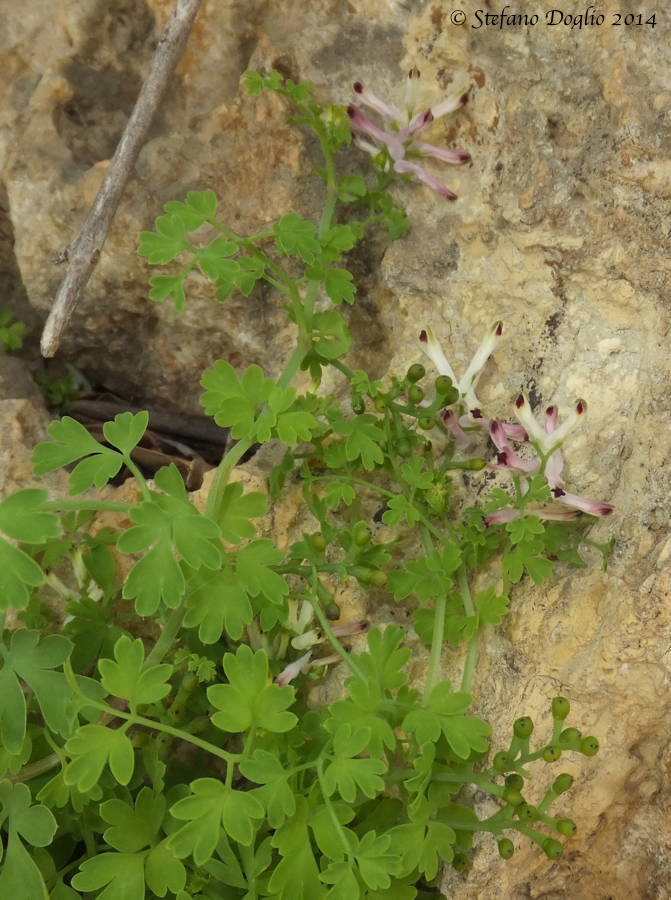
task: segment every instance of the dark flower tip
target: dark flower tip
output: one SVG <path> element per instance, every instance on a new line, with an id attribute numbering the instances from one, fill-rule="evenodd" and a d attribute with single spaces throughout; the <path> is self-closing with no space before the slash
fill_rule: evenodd
<path id="1" fill-rule="evenodd" d="M 469 97 L 468 93 L 466 93 L 461 96 L 460 101 L 460 105 L 464 106 L 467 104 Z"/>
<path id="2" fill-rule="evenodd" d="M 356 114 L 357 111 L 355 107 L 351 105 L 350 104 L 347 108 L 347 114 L 350 118 L 354 118 Z"/>
<path id="3" fill-rule="evenodd" d="M 414 66 L 409 70 L 408 74 L 408 78 L 412 79 L 415 78 L 420 78 L 421 73 L 419 69 L 415 66 Z"/>
<path id="4" fill-rule="evenodd" d="M 479 419 L 483 418 L 482 412 L 479 408 L 475 408 L 471 410 L 471 414 L 475 419 Z"/>
<path id="5" fill-rule="evenodd" d="M 425 343 L 429 342 L 428 341 L 428 336 L 426 330 L 422 330 L 420 333 L 419 338 L 420 342 Z"/>
<path id="6" fill-rule="evenodd" d="M 495 332 L 496 336 L 501 336 L 503 332 L 503 324 L 500 320 L 498 323 L 497 321 Z"/>
<path id="7" fill-rule="evenodd" d="M 362 83 L 357 81 L 353 85 L 353 90 L 357 93 L 362 93 L 364 88 Z"/>
<path id="8" fill-rule="evenodd" d="M 515 403 L 516 409 L 520 409 L 524 406 L 525 402 L 524 398 L 522 394 L 520 394 L 516 399 Z"/>
<path id="9" fill-rule="evenodd" d="M 432 113 L 431 109 L 428 109 L 425 113 L 423 119 L 424 123 L 428 123 L 433 121 L 434 117 L 433 113 Z"/>
<path id="10" fill-rule="evenodd" d="M 558 487 L 554 487 L 551 492 L 555 498 L 558 498 L 564 496 L 565 492 L 562 488 Z"/>
<path id="11" fill-rule="evenodd" d="M 553 416 L 555 412 L 555 407 L 552 405 L 546 408 L 546 415 L 551 416 Z"/>
<path id="12" fill-rule="evenodd" d="M 460 162 L 462 163 L 466 163 L 471 161 L 471 155 L 468 153 L 464 151 L 463 150 L 460 154 Z"/>
<path id="13" fill-rule="evenodd" d="M 506 465 L 508 460 L 508 455 L 506 451 L 502 451 L 497 454 L 497 462 L 502 465 Z"/>
<path id="14" fill-rule="evenodd" d="M 585 414 L 587 406 L 585 400 L 578 400 L 576 406 L 576 412 L 580 415 Z"/>

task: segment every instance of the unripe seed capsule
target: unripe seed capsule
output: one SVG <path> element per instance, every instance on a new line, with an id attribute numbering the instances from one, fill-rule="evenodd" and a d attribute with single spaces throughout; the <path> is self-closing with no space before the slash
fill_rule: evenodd
<path id="1" fill-rule="evenodd" d="M 208 716 L 201 716 L 194 719 L 186 725 L 186 730 L 193 734 L 201 733 L 209 727 L 211 723 Z"/>
<path id="2" fill-rule="evenodd" d="M 310 535 L 308 535 L 314 549 L 318 552 L 323 552 L 326 548 L 326 541 L 322 534 L 317 532 Z"/>
<path id="3" fill-rule="evenodd" d="M 180 687 L 180 691 L 187 693 L 191 693 L 195 689 L 198 684 L 198 679 L 195 674 L 191 672 L 187 672 L 184 676 L 181 683 Z"/>
<path id="4" fill-rule="evenodd" d="M 593 736 L 588 736 L 583 738 L 580 744 L 580 752 L 587 756 L 593 756 L 597 754 L 599 749 L 599 743 L 597 738 Z"/>
<path id="5" fill-rule="evenodd" d="M 556 821 L 555 826 L 556 830 L 561 834 L 568 837 L 574 836 L 577 832 L 577 826 L 572 820 L 566 819 L 560 819 Z"/>
<path id="6" fill-rule="evenodd" d="M 441 396 L 446 394 L 451 391 L 453 387 L 453 383 L 450 377 L 445 375 L 441 375 L 437 377 L 435 384 L 435 389 L 437 394 Z"/>
<path id="7" fill-rule="evenodd" d="M 351 403 L 351 407 L 353 412 L 358 415 L 364 413 L 365 409 L 365 402 L 362 396 L 357 396 L 352 398 Z"/>
<path id="8" fill-rule="evenodd" d="M 516 807 L 515 813 L 519 818 L 520 820 L 529 822 L 537 820 L 538 815 L 536 807 L 525 802 Z"/>
<path id="9" fill-rule="evenodd" d="M 498 841 L 498 851 L 501 858 L 505 859 L 509 859 L 513 856 L 515 848 L 511 840 L 504 838 Z"/>
<path id="10" fill-rule="evenodd" d="M 458 390 L 453 387 L 443 396 L 442 400 L 445 406 L 450 406 L 456 403 L 459 399 L 460 395 Z"/>
<path id="11" fill-rule="evenodd" d="M 552 789 L 555 794 L 561 794 L 567 791 L 572 787 L 574 780 L 573 776 L 567 773 L 562 773 L 553 781 Z"/>
<path id="12" fill-rule="evenodd" d="M 519 738 L 525 738 L 530 736 L 534 729 L 534 724 L 530 717 L 525 716 L 517 719 L 514 723 L 514 735 Z"/>
<path id="13" fill-rule="evenodd" d="M 337 603 L 331 602 L 325 607 L 324 611 L 326 616 L 330 621 L 334 621 L 340 618 L 341 612 L 339 607 Z"/>
<path id="14" fill-rule="evenodd" d="M 578 749 L 582 734 L 577 728 L 567 728 L 562 731 L 559 736 L 559 743 L 573 749 Z"/>
<path id="15" fill-rule="evenodd" d="M 549 858 L 555 860 L 560 858 L 563 852 L 563 848 L 560 842 L 552 838 L 546 838 L 542 844 L 542 849 Z"/>
<path id="16" fill-rule="evenodd" d="M 514 807 L 518 807 L 525 802 L 523 796 L 518 788 L 506 787 L 503 792 L 502 797 L 507 804 Z"/>
<path id="17" fill-rule="evenodd" d="M 561 748 L 555 745 L 550 745 L 543 750 L 542 757 L 545 761 L 549 763 L 557 761 L 561 756 L 562 751 Z"/>
<path id="18" fill-rule="evenodd" d="M 504 772 L 511 768 L 513 762 L 511 756 L 504 751 L 500 751 L 493 757 L 493 766 L 496 771 L 500 772 Z"/>
<path id="19" fill-rule="evenodd" d="M 373 402 L 375 409 L 379 412 L 385 412 L 387 405 L 385 398 L 379 395 L 375 397 Z"/>
<path id="20" fill-rule="evenodd" d="M 570 702 L 565 697 L 557 696 L 552 701 L 552 715 L 555 720 L 562 721 L 567 717 L 570 711 Z"/>
<path id="21" fill-rule="evenodd" d="M 413 384 L 408 391 L 408 398 L 412 404 L 416 404 L 420 403 L 424 397 L 424 392 L 422 388 L 417 384 Z"/>
<path id="22" fill-rule="evenodd" d="M 388 575 L 382 570 L 378 569 L 373 571 L 370 577 L 370 583 L 377 587 L 381 587 L 385 585 L 388 580 Z"/>
<path id="23" fill-rule="evenodd" d="M 421 364 L 412 364 L 408 370 L 406 377 L 408 381 L 412 383 L 416 383 L 424 377 L 426 373 L 425 367 Z"/>
<path id="24" fill-rule="evenodd" d="M 425 430 L 429 430 L 435 427 L 435 421 L 428 417 L 423 417 L 418 420 L 418 424 L 421 429 Z"/>
<path id="25" fill-rule="evenodd" d="M 354 542 L 357 546 L 362 547 L 369 543 L 371 539 L 371 533 L 367 526 L 363 522 L 359 522 L 354 526 L 353 535 Z"/>
<path id="26" fill-rule="evenodd" d="M 506 786 L 512 789 L 521 790 L 524 785 L 524 780 L 522 776 L 516 773 L 506 776 L 505 781 Z"/>

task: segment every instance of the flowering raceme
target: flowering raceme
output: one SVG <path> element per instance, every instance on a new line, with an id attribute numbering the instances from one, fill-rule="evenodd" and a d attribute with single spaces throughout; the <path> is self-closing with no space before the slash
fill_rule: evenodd
<path id="1" fill-rule="evenodd" d="M 543 475 L 552 495 L 558 503 L 540 508 L 527 508 L 527 512 L 545 519 L 564 521 L 574 519 L 583 513 L 599 517 L 608 516 L 613 510 L 613 505 L 565 491 L 562 474 L 564 462 L 561 447 L 567 436 L 585 415 L 586 405 L 585 400 L 578 400 L 572 413 L 560 425 L 557 407 L 553 405 L 547 408 L 543 427 L 536 420 L 524 395 L 520 394 L 515 402 L 515 414 L 520 424 L 508 423 L 495 419 L 488 419 L 483 415 L 475 390 L 485 365 L 503 332 L 502 322 L 496 322 L 480 344 L 461 379 L 457 378 L 440 345 L 429 328 L 420 333 L 420 347 L 431 360 L 440 374 L 450 378 L 460 396 L 454 405 L 457 409 L 447 408 L 443 414 L 445 424 L 461 450 L 471 443 L 471 433 L 477 429 L 486 430 L 498 452 L 493 468 L 513 472 L 526 484 L 525 479 L 539 474 Z M 484 519 L 490 525 L 508 522 L 525 514 L 522 510 L 511 506 L 496 510 Z M 529 444 L 534 452 L 533 458 L 520 457 L 510 441 Z"/>
<path id="2" fill-rule="evenodd" d="M 383 167 L 385 171 L 392 170 L 400 174 L 410 175 L 447 199 L 454 200 L 458 196 L 414 160 L 429 157 L 455 166 L 470 161 L 470 155 L 464 151 L 445 149 L 423 141 L 418 138 L 435 120 L 460 108 L 467 102 L 468 94 L 461 92 L 450 97 L 433 107 L 417 111 L 417 99 L 420 71 L 414 66 L 409 72 L 406 90 L 405 113 L 395 106 L 380 99 L 360 82 L 353 84 L 360 103 L 374 111 L 383 121 L 382 127 L 376 124 L 354 105 L 350 105 L 347 110 L 354 133 L 354 141 L 357 146 L 375 157 L 383 154 Z"/>

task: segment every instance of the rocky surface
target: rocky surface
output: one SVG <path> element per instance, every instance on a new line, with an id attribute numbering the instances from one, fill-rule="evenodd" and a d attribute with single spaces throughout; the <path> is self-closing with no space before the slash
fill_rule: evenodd
<path id="1" fill-rule="evenodd" d="M 564 575 L 545 591 L 528 586 L 516 590 L 508 623 L 483 651 L 477 701 L 503 740 L 515 716 L 525 713 L 547 721 L 548 698 L 560 691 L 573 701 L 577 726 L 598 735 L 605 750 L 571 770 L 582 775 L 565 807 L 582 829 L 564 860 L 552 864 L 523 846 L 512 863 L 500 864 L 486 839 L 469 877 L 447 876 L 452 898 L 616 900 L 671 897 L 669 788 L 671 704 L 669 682 L 671 540 L 669 534 L 671 364 L 668 345 L 670 138 L 669 32 L 663 5 L 653 3 L 658 27 L 586 27 L 474 28 L 474 8 L 463 28 L 451 24 L 446 3 L 374 0 L 222 3 L 205 0 L 191 42 L 129 184 L 101 259 L 62 347 L 67 359 L 115 391 L 195 411 L 200 372 L 218 357 L 278 370 L 292 337 L 267 292 L 217 305 L 196 280 L 183 318 L 146 300 L 147 267 L 135 255 L 135 233 L 149 226 L 164 202 L 192 189 L 215 188 L 227 220 L 241 231 L 254 230 L 295 207 L 308 215 L 319 203 L 319 185 L 308 175 L 313 148 L 284 124 L 283 108 L 273 97 L 250 101 L 237 88 L 244 68 L 277 65 L 295 76 L 312 79 L 333 102 L 347 102 L 352 81 L 361 78 L 386 97 L 401 91 L 403 70 L 416 63 L 439 94 L 453 82 L 470 85 L 469 107 L 436 127 L 435 141 L 470 151 L 473 164 L 448 174 L 461 199 L 450 205 L 415 185 L 399 189 L 415 225 L 411 237 L 357 261 L 360 299 L 352 315 L 357 364 L 365 363 L 377 375 L 417 359 L 413 336 L 421 323 L 432 324 L 457 368 L 465 366 L 484 329 L 497 317 L 506 320 L 506 338 L 480 391 L 488 409 L 503 416 L 520 386 L 566 409 L 578 395 L 589 402 L 588 422 L 567 447 L 571 481 L 581 492 L 615 502 L 616 513 L 596 529 L 594 537 L 619 536 L 609 570 Z M 0 258 L 2 303 L 44 318 L 62 273 L 52 258 L 78 230 L 122 130 L 171 3 L 166 0 L 56 0 L 23 4 L 1 0 L 0 68 Z M 31 481 L 24 454 L 44 424 L 38 401 L 14 392 L 3 375 L 2 488 Z M 607 24 L 616 5 L 602 5 Z"/>

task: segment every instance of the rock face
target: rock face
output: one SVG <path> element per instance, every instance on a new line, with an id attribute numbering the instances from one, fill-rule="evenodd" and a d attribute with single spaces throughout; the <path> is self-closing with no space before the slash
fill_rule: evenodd
<path id="1" fill-rule="evenodd" d="M 588 424 L 567 448 L 571 482 L 582 492 L 615 502 L 616 513 L 594 531 L 595 540 L 618 536 L 609 572 L 565 573 L 546 590 L 525 586 L 516 590 L 508 623 L 481 651 L 477 703 L 503 740 L 518 714 L 549 721 L 548 700 L 560 691 L 573 701 L 577 726 L 600 737 L 604 752 L 571 770 L 581 777 L 563 809 L 581 825 L 567 858 L 553 864 L 523 846 L 510 864 L 498 863 L 493 842 L 484 841 L 468 879 L 448 874 L 448 892 L 455 900 L 537 898 L 666 898 L 671 882 L 668 775 L 671 764 L 669 671 L 671 539 L 669 535 L 671 364 L 667 350 L 671 102 L 668 27 L 658 5 L 657 26 L 612 26 L 615 4 L 603 4 L 604 25 L 571 29 L 563 25 L 480 27 L 470 8 L 464 26 L 454 26 L 445 3 L 376 0 L 221 3 L 205 0 L 188 48 L 130 182 L 100 260 L 62 347 L 69 361 L 131 399 L 149 399 L 187 411 L 196 410 L 199 373 L 219 357 L 277 372 L 293 338 L 272 296 L 262 291 L 217 306 L 205 284 L 194 279 L 185 316 L 147 301 L 148 267 L 135 256 L 135 234 L 150 225 L 165 201 L 210 186 L 220 197 L 224 220 L 249 233 L 295 208 L 306 216 L 319 207 L 320 186 L 310 174 L 314 148 L 284 123 L 284 108 L 275 98 L 248 99 L 237 87 L 245 68 L 277 65 L 295 77 L 311 79 L 332 102 L 348 102 L 351 82 L 359 78 L 390 99 L 413 63 L 440 94 L 454 81 L 470 86 L 470 105 L 436 128 L 435 142 L 469 150 L 474 163 L 448 174 L 460 200 L 451 205 L 414 184 L 398 189 L 415 226 L 410 237 L 361 262 L 358 305 L 352 313 L 356 363 L 379 375 L 417 360 L 412 334 L 431 323 L 457 368 L 466 364 L 487 325 L 501 317 L 507 336 L 480 391 L 489 411 L 504 416 L 520 387 L 565 409 L 579 395 L 589 402 Z M 44 318 L 62 274 L 52 257 L 77 233 L 126 121 L 171 4 L 165 0 L 59 0 L 18 4 L 1 0 L 0 67 L 0 212 L 8 238 L 0 253 L 5 298 L 23 298 Z M 3 424 L 4 444 L 20 443 L 22 435 Z"/>

